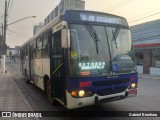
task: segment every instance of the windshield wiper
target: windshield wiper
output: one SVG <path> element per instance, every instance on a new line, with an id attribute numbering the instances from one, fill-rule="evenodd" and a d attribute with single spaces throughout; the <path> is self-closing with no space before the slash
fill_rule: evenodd
<path id="1" fill-rule="evenodd" d="M 119 33 L 120 29 L 119 25 L 118 28 L 117 26 L 114 32 L 112 29 L 112 36 L 113 34 L 112 42 L 113 40 L 116 46 L 116 48 L 118 48 L 117 43 L 117 37 Z"/>
<path id="2" fill-rule="evenodd" d="M 96 46 L 96 51 L 98 55 L 98 43 L 97 42 L 101 40 L 99 39 L 97 34 L 93 27 L 90 23 L 87 22 L 87 23 L 86 27 L 90 34 L 93 39 Z"/>

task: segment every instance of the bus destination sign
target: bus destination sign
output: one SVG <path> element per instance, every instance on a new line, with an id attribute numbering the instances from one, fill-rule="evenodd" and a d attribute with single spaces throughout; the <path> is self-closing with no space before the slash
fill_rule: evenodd
<path id="1" fill-rule="evenodd" d="M 109 17 L 97 15 L 89 14 L 82 14 L 84 13 L 80 14 L 80 18 L 82 21 L 86 21 L 99 22 L 106 23 L 119 24 L 121 23 L 120 19 L 116 18 Z"/>
<path id="2" fill-rule="evenodd" d="M 69 19 L 70 17 L 70 21 L 77 22 L 91 22 L 104 23 L 113 24 L 117 24 L 121 25 L 128 26 L 128 24 L 126 20 L 127 19 L 125 19 L 121 17 L 116 16 L 105 13 L 101 13 L 90 11 L 87 12 L 83 11 L 72 11 L 70 10 L 68 15 L 70 16 Z"/>

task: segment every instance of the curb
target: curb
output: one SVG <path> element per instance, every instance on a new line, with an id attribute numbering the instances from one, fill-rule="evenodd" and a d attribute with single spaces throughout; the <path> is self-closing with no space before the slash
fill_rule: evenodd
<path id="1" fill-rule="evenodd" d="M 157 80 L 160 79 L 160 76 L 159 78 L 157 77 L 151 77 L 139 76 L 139 78 L 144 78 L 149 79 L 153 79 Z"/>

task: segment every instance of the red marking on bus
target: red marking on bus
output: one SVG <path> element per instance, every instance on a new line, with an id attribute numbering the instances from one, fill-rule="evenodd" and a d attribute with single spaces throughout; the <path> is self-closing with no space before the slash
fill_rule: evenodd
<path id="1" fill-rule="evenodd" d="M 90 87 L 91 85 L 91 81 L 87 81 L 89 82 L 80 82 L 79 85 L 81 87 Z"/>
<path id="2" fill-rule="evenodd" d="M 79 75 L 84 76 L 91 75 L 91 71 L 84 71 L 79 73 L 81 74 Z"/>
<path id="3" fill-rule="evenodd" d="M 132 81 L 136 80 L 136 77 L 135 76 L 131 76 L 130 79 Z"/>

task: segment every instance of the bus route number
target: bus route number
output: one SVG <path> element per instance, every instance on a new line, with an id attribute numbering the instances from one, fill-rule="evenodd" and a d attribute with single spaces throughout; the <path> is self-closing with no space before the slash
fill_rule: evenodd
<path id="1" fill-rule="evenodd" d="M 91 81 L 87 81 L 89 82 L 80 82 L 79 85 L 81 87 L 90 87 L 91 85 Z"/>

